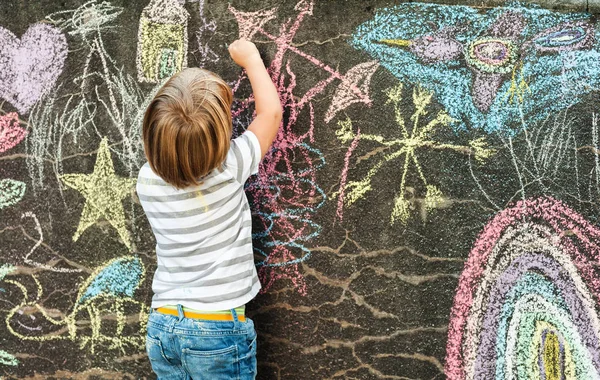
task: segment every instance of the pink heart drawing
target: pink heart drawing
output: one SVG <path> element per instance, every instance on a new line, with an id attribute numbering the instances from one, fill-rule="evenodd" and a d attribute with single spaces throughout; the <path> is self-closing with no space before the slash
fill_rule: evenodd
<path id="1" fill-rule="evenodd" d="M 8 113 L 8 114 L 0 116 L 0 153 L 4 152 L 12 148 L 22 141 L 27 134 L 26 130 L 20 127 L 19 122 L 19 118 L 17 113 Z"/>
<path id="2" fill-rule="evenodd" d="M 62 71 L 67 54 L 68 47 L 65 35 L 57 28 L 47 24 L 39 23 L 31 26 L 22 36 L 20 40 L 7 29 L 0 27 L 0 96 L 16 107 L 21 114 L 27 113 L 33 105 L 53 88 L 59 75 Z"/>

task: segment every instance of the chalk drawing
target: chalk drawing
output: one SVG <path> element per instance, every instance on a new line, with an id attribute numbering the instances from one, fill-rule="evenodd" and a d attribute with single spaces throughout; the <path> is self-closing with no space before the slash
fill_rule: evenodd
<path id="1" fill-rule="evenodd" d="M 65 36 L 59 29 L 47 24 L 40 23 L 30 26 L 20 39 L 5 28 L 0 27 L 0 45 L 2 49 L 0 53 L 0 97 L 6 99 L 22 114 L 28 113 L 32 106 L 52 89 L 62 71 L 67 54 L 68 47 Z"/>
<path id="2" fill-rule="evenodd" d="M 27 135 L 27 131 L 20 127 L 18 114 L 14 113 L 9 113 L 4 115 L 0 115 L 0 153 L 8 151 L 17 145 Z M 12 179 L 0 179 L 0 210 L 18 203 L 24 196 L 26 188 L 26 183 Z"/>
<path id="3" fill-rule="evenodd" d="M 162 79 L 170 77 L 187 66 L 187 51 L 188 47 L 187 24 L 189 14 L 177 0 L 150 0 L 149 4 L 143 9 L 138 30 L 137 61 L 138 78 L 140 82 L 156 83 Z"/>
<path id="4" fill-rule="evenodd" d="M 253 12 L 241 12 L 229 5 L 229 11 L 233 14 L 237 21 L 238 25 L 238 35 L 239 37 L 250 41 L 263 25 L 272 19 L 276 18 L 277 7 L 269 10 L 264 10 Z"/>
<path id="5" fill-rule="evenodd" d="M 339 121 L 338 124 L 340 127 L 336 132 L 337 137 L 344 143 L 352 141 L 345 155 L 343 168 L 340 180 L 340 185 L 338 193 L 338 203 L 336 211 L 336 216 L 340 222 L 343 220 L 343 211 L 345 192 L 351 156 L 358 145 L 360 138 L 360 129 L 359 127 L 355 135 L 353 132 L 352 121 L 348 118 L 344 121 Z"/>
<path id="6" fill-rule="evenodd" d="M 307 60 L 317 67 L 331 75 L 317 84 L 302 97 L 298 103 L 300 110 L 337 78 L 341 82 L 337 88 L 329 108 L 325 116 L 325 121 L 329 122 L 340 111 L 355 103 L 363 103 L 369 106 L 373 103 L 368 95 L 371 76 L 380 65 L 375 61 L 361 63 L 352 68 L 344 75 L 320 61 L 316 58 L 305 53 L 293 45 L 292 41 L 305 15 L 312 15 L 313 7 L 313 2 L 301 1 L 296 4 L 295 10 L 300 12 L 293 24 L 290 20 L 282 26 L 279 37 L 272 35 L 263 29 L 263 25 L 275 17 L 276 8 L 257 12 L 241 12 L 229 5 L 229 10 L 233 13 L 238 23 L 240 38 L 245 38 L 249 40 L 257 33 L 274 42 L 279 47 L 270 69 L 273 73 L 276 61 L 280 68 L 282 67 L 280 62 L 286 52 L 291 52 Z"/>
<path id="7" fill-rule="evenodd" d="M 23 299 L 21 303 L 13 307 L 8 313 L 5 320 L 9 332 L 23 340 L 38 341 L 63 340 L 80 341 L 79 348 L 84 348 L 89 345 L 91 353 L 95 352 L 96 347 L 101 346 L 110 349 L 118 349 L 125 353 L 126 345 L 138 349 L 143 347 L 145 339 L 139 332 L 129 335 L 124 335 L 124 329 L 127 323 L 125 309 L 135 308 L 139 314 L 140 329 L 143 329 L 147 320 L 146 306 L 133 298 L 135 292 L 143 281 L 145 272 L 142 261 L 138 257 L 130 256 L 124 256 L 110 261 L 96 269 L 80 287 L 75 303 L 71 312 L 62 319 L 53 318 L 47 309 L 40 303 L 43 295 L 43 288 L 35 275 L 31 275 L 37 286 L 37 293 L 35 299 L 31 300 L 26 288 L 22 283 L 16 280 L 7 280 L 3 282 L 17 286 L 23 294 Z M 58 332 L 51 332 L 40 335 L 34 334 L 42 328 L 31 328 L 18 322 L 18 317 L 22 314 L 24 309 L 31 313 L 39 313 L 44 317 L 44 321 L 58 327 L 65 326 Z M 116 315 L 116 326 L 110 335 L 102 331 L 102 318 L 110 315 Z M 82 328 L 76 323 L 83 318 L 82 314 L 89 316 L 90 335 L 82 334 Z M 27 335 L 15 330 L 15 324 L 27 329 Z"/>
<path id="8" fill-rule="evenodd" d="M 315 114 L 312 102 L 315 97 L 323 92 L 326 87 L 336 79 L 342 82 L 338 91 L 341 102 L 331 115 L 356 102 L 356 98 L 346 94 L 349 88 L 365 104 L 371 103 L 364 80 L 370 76 L 363 63 L 345 76 L 294 46 L 293 40 L 305 16 L 312 15 L 313 2 L 299 1 L 294 8 L 298 13 L 295 19 L 288 20 L 280 25 L 278 37 L 264 31 L 263 26 L 275 17 L 276 9 L 253 12 L 243 12 L 229 6 L 238 23 L 240 37 L 251 38 L 260 35 L 275 43 L 277 50 L 268 70 L 277 88 L 286 116 L 271 149 L 262 161 L 259 174 L 248 182 L 247 187 L 256 226 L 253 236 L 255 251 L 265 258 L 258 264 L 264 292 L 278 281 L 288 279 L 300 294 L 306 294 L 306 284 L 298 267 L 299 263 L 309 258 L 311 250 L 305 245 L 320 234 L 321 226 L 313 221 L 314 214 L 325 203 L 326 195 L 316 182 L 316 172 L 326 162 L 323 154 L 312 146 Z M 302 57 L 300 64 L 308 62 L 311 68 L 330 76 L 315 84 L 302 94 L 296 94 L 296 77 L 293 71 L 291 57 Z M 244 121 L 249 120 L 252 110 L 253 98 L 236 102 L 233 109 L 234 125 L 245 128 Z M 309 124 L 303 129 L 297 122 L 301 111 L 308 109 Z M 233 87 L 235 93 L 246 76 L 242 74 Z M 371 64 L 367 68 L 373 71 L 375 65 Z M 364 85 L 357 87 L 359 82 Z M 358 74 L 362 69 L 363 75 Z"/>
<path id="9" fill-rule="evenodd" d="M 35 244 L 24 257 L 24 263 L 36 268 L 41 269 L 47 270 L 52 272 L 65 273 L 72 273 L 81 272 L 81 269 L 73 268 L 55 267 L 57 262 L 64 259 L 63 257 L 59 257 L 58 253 L 54 252 L 51 259 L 52 265 L 44 264 L 30 259 L 30 257 L 42 244 L 44 239 L 42 230 L 41 226 L 37 217 L 34 213 L 30 212 L 26 212 L 22 214 L 21 219 L 29 218 L 33 220 L 35 224 L 35 231 L 38 233 L 39 237 Z"/>
<path id="10" fill-rule="evenodd" d="M 4 265 L 0 266 L 0 281 L 2 281 L 6 275 L 7 275 L 11 273 L 15 270 L 15 267 L 13 265 L 9 264 L 2 264 Z M 2 288 L 0 288 L 0 292 L 4 292 L 6 291 Z"/>
<path id="11" fill-rule="evenodd" d="M 371 77 L 380 65 L 375 61 L 370 61 L 358 65 L 350 69 L 342 79 L 342 83 L 337 88 L 325 117 L 325 122 L 329 122 L 339 111 L 344 109 L 350 105 L 350 104 L 364 102 L 364 100 L 359 94 L 368 94 Z M 356 87 L 361 92 L 355 92 Z"/>
<path id="12" fill-rule="evenodd" d="M 15 356 L 3 350 L 0 350 L 0 365 L 4 365 L 15 366 L 19 363 Z M 5 265 L 0 266 L 0 281 L 2 281 L 6 275 L 10 274 L 10 273 L 14 272 L 15 268 L 13 265 L 7 264 L 3 264 Z M 0 292 L 6 291 L 2 288 L 0 288 Z"/>
<path id="13" fill-rule="evenodd" d="M 26 184 L 23 182 L 11 179 L 0 179 L 0 210 L 7 207 L 11 206 L 19 202 L 23 198 L 26 188 Z"/>
<path id="14" fill-rule="evenodd" d="M 502 170 L 507 186 L 504 191 L 498 193 L 496 183 L 497 179 L 494 174 L 486 173 L 485 169 L 479 170 L 469 162 L 470 173 L 479 190 L 493 208 L 499 211 L 503 208 L 498 205 L 511 203 L 516 200 L 544 194 L 550 195 L 558 193 L 583 202 L 596 203 L 600 197 L 600 178 L 597 174 L 600 163 L 600 159 L 597 154 L 599 148 L 597 122 L 595 114 L 591 113 L 591 125 L 586 126 L 581 124 L 580 113 L 574 114 L 571 109 L 566 109 L 540 122 L 532 123 L 523 116 L 520 120 L 516 120 L 514 125 L 519 125 L 523 132 L 518 136 L 497 135 L 499 143 L 495 148 L 511 159 L 511 165 Z M 591 152 L 592 156 L 587 155 Z"/>
<path id="15" fill-rule="evenodd" d="M 19 363 L 15 356 L 5 351 L 1 350 L 0 351 L 0 365 L 4 365 L 15 366 Z"/>
<path id="16" fill-rule="evenodd" d="M 77 241 L 83 232 L 102 218 L 106 219 L 117 231 L 123 243 L 132 251 L 129 232 L 126 228 L 124 210 L 121 201 L 131 193 L 131 188 L 135 185 L 136 179 L 118 177 L 115 173 L 112 160 L 108 146 L 108 141 L 105 137 L 100 144 L 93 174 L 66 174 L 60 177 L 61 181 L 66 185 L 80 192 L 86 199 L 78 228 L 73 237 L 73 241 Z"/>
<path id="17" fill-rule="evenodd" d="M 452 309 L 446 354 L 446 374 L 449 379 L 558 379 L 573 378 L 600 379 L 600 321 L 597 311 L 600 298 L 600 279 L 595 265 L 600 258 L 600 230 L 562 202 L 550 197 L 522 200 L 497 214 L 484 228 L 473 248 L 460 278 Z"/>
<path id="18" fill-rule="evenodd" d="M 208 21 L 205 15 L 205 0 L 197 0 L 199 9 L 198 14 L 200 26 L 197 29 L 195 34 L 198 47 L 196 58 L 198 67 L 204 67 L 208 64 L 219 62 L 219 56 L 209 47 L 208 43 L 216 33 L 217 26 L 215 20 Z"/>
<path id="19" fill-rule="evenodd" d="M 26 130 L 20 127 L 19 118 L 18 113 L 8 113 L 4 115 L 0 115 L 0 153 L 4 152 L 11 149 L 24 139 L 27 134 Z"/>
<path id="20" fill-rule="evenodd" d="M 61 85 L 49 94 L 43 103 L 38 103 L 33 107 L 28 120 L 31 130 L 27 138 L 27 165 L 34 191 L 41 191 L 46 185 L 46 167 L 51 163 L 53 172 L 58 177 L 63 174 L 63 160 L 78 157 L 72 153 L 82 153 L 72 148 L 78 146 L 82 135 L 95 136 L 100 140 L 105 136 L 117 136 L 118 140 L 111 144 L 111 148 L 116 158 L 121 161 L 130 177 L 134 177 L 144 161 L 143 146 L 141 141 L 140 122 L 149 96 L 142 92 L 135 78 L 126 73 L 107 52 L 104 46 L 105 37 L 116 30 L 114 22 L 121 13 L 122 8 L 112 6 L 107 2 L 88 1 L 76 9 L 58 12 L 47 16 L 47 20 L 72 37 L 72 47 L 83 57 L 83 65 L 71 74 L 74 83 L 80 91 L 66 91 Z"/>
<path id="21" fill-rule="evenodd" d="M 411 203 L 405 196 L 409 170 L 413 165 L 426 191 L 424 205 L 427 210 L 432 210 L 443 202 L 444 195 L 437 187 L 428 181 L 418 158 L 417 151 L 425 149 L 450 150 L 469 155 L 473 155 L 478 161 L 483 162 L 494 154 L 494 150 L 487 147 L 487 143 L 482 138 L 472 141 L 469 147 L 434 141 L 433 136 L 437 130 L 449 126 L 453 120 L 444 110 L 439 111 L 434 117 L 428 117 L 428 109 L 432 102 L 433 94 L 419 87 L 413 87 L 412 98 L 415 110 L 410 119 L 413 127 L 408 128 L 400 106 L 404 85 L 401 83 L 385 91 L 388 97 L 387 104 L 393 105 L 396 123 L 399 129 L 400 138 L 394 139 L 387 139 L 383 136 L 363 133 L 355 135 L 352 129 L 352 123 L 349 119 L 338 123 L 339 128 L 336 134 L 342 143 L 353 140 L 353 144 L 357 144 L 357 139 L 365 141 L 371 141 L 381 144 L 385 149 L 374 153 L 373 156 L 386 152 L 380 160 L 370 169 L 365 178 L 359 181 L 351 181 L 343 186 L 347 173 L 347 164 L 342 175 L 342 185 L 338 199 L 338 214 L 344 202 L 349 206 L 361 199 L 372 189 L 372 179 L 386 163 L 404 156 L 402 167 L 401 181 L 399 192 L 395 199 L 391 217 L 392 224 L 396 221 L 406 224 L 410 216 Z M 349 190 L 344 199 L 341 197 L 345 190 Z"/>
<path id="22" fill-rule="evenodd" d="M 555 12 L 532 5 L 511 2 L 504 7 L 494 8 L 484 13 L 466 6 L 450 6 L 419 3 L 409 3 L 379 10 L 373 19 L 359 26 L 353 36 L 353 46 L 368 52 L 401 81 L 420 85 L 436 94 L 436 99 L 456 122 L 451 123 L 455 129 L 480 128 L 488 132 L 501 131 L 514 135 L 518 130 L 511 129 L 511 122 L 520 119 L 521 112 L 531 122 L 542 121 L 548 116 L 575 104 L 586 94 L 599 88 L 600 82 L 600 42 L 589 14 Z"/>

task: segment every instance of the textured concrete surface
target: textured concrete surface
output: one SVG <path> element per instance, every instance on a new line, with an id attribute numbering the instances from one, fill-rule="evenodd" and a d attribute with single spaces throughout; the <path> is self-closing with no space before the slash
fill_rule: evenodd
<path id="1" fill-rule="evenodd" d="M 250 180 L 247 191 L 253 205 L 256 260 L 264 291 L 247 307 L 259 333 L 259 379 L 432 379 L 461 378 L 470 365 L 463 340 L 479 335 L 460 324 L 484 306 L 466 301 L 488 285 L 472 272 L 497 265 L 483 261 L 487 249 L 518 256 L 520 243 L 530 253 L 563 250 L 581 273 L 580 299 L 590 292 L 591 309 L 597 310 L 598 206 L 598 91 L 600 80 L 597 15 L 579 15 L 563 49 L 554 29 L 576 12 L 600 11 L 600 3 L 589 1 L 540 1 L 546 19 L 536 22 L 528 6 L 491 1 L 433 1 L 431 7 L 387 1 L 205 1 L 187 1 L 187 66 L 201 66 L 217 72 L 235 88 L 234 120 L 237 134 L 245 127 L 252 114 L 249 86 L 240 70 L 228 58 L 226 47 L 242 31 L 258 45 L 276 80 L 287 112 L 282 134 L 261 168 L 263 175 Z M 0 65 L 6 65 L 0 86 L 0 291 L 0 374 L 6 378 L 132 379 L 154 378 L 144 350 L 144 320 L 150 300 L 155 241 L 133 188 L 126 186 L 144 161 L 139 136 L 139 114 L 156 85 L 139 81 L 137 62 L 140 18 L 149 1 L 1 1 Z M 489 36 L 502 40 L 516 54 L 488 58 L 489 67 L 472 59 L 464 45 Z M 594 354 L 554 355 L 549 343 L 539 343 L 550 364 L 577 362 L 579 374 L 591 374 L 599 368 Z M 537 222 L 548 238 L 503 243 L 510 231 L 528 228 Z M 47 31 L 24 37 L 36 22 L 50 26 L 64 37 L 69 50 L 63 60 L 60 37 Z M 556 327 L 543 334 L 577 343 L 574 337 Z M 45 80 L 39 94 L 32 92 L 26 78 Z M 439 46 L 426 50 L 425 27 Z M 396 19 L 389 31 L 377 14 Z M 177 66 L 179 55 L 156 72 Z M 592 351 L 593 338 L 577 346 Z M 540 201 L 544 196 L 564 202 Z M 475 6 L 473 12 L 455 5 Z M 557 307 L 570 310 L 560 299 Z M 534 212 L 518 214 L 527 206 Z"/>

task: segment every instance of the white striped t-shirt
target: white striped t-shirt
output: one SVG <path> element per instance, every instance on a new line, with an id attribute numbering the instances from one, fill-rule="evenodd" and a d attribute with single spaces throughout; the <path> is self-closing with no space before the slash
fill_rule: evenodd
<path id="1" fill-rule="evenodd" d="M 156 238 L 157 268 L 151 285 L 154 292 L 151 308 L 177 304 L 190 308 L 207 311 L 228 309 L 242 306 L 255 297 L 261 287 L 254 264 L 251 234 L 251 215 L 248 202 L 243 187 L 249 176 L 257 172 L 261 154 L 258 138 L 251 132 L 247 131 L 233 141 L 224 164 L 208 174 L 200 185 L 178 190 L 165 182 L 152 171 L 148 163 L 141 168 L 136 187 L 139 198 Z"/>

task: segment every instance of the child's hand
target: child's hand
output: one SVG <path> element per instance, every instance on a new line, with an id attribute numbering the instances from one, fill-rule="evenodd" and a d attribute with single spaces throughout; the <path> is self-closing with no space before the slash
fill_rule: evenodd
<path id="1" fill-rule="evenodd" d="M 258 51 L 254 43 L 251 42 L 244 39 L 238 39 L 229 45 L 228 49 L 232 59 L 241 67 L 245 68 L 259 61 L 262 65 L 262 60 Z"/>

